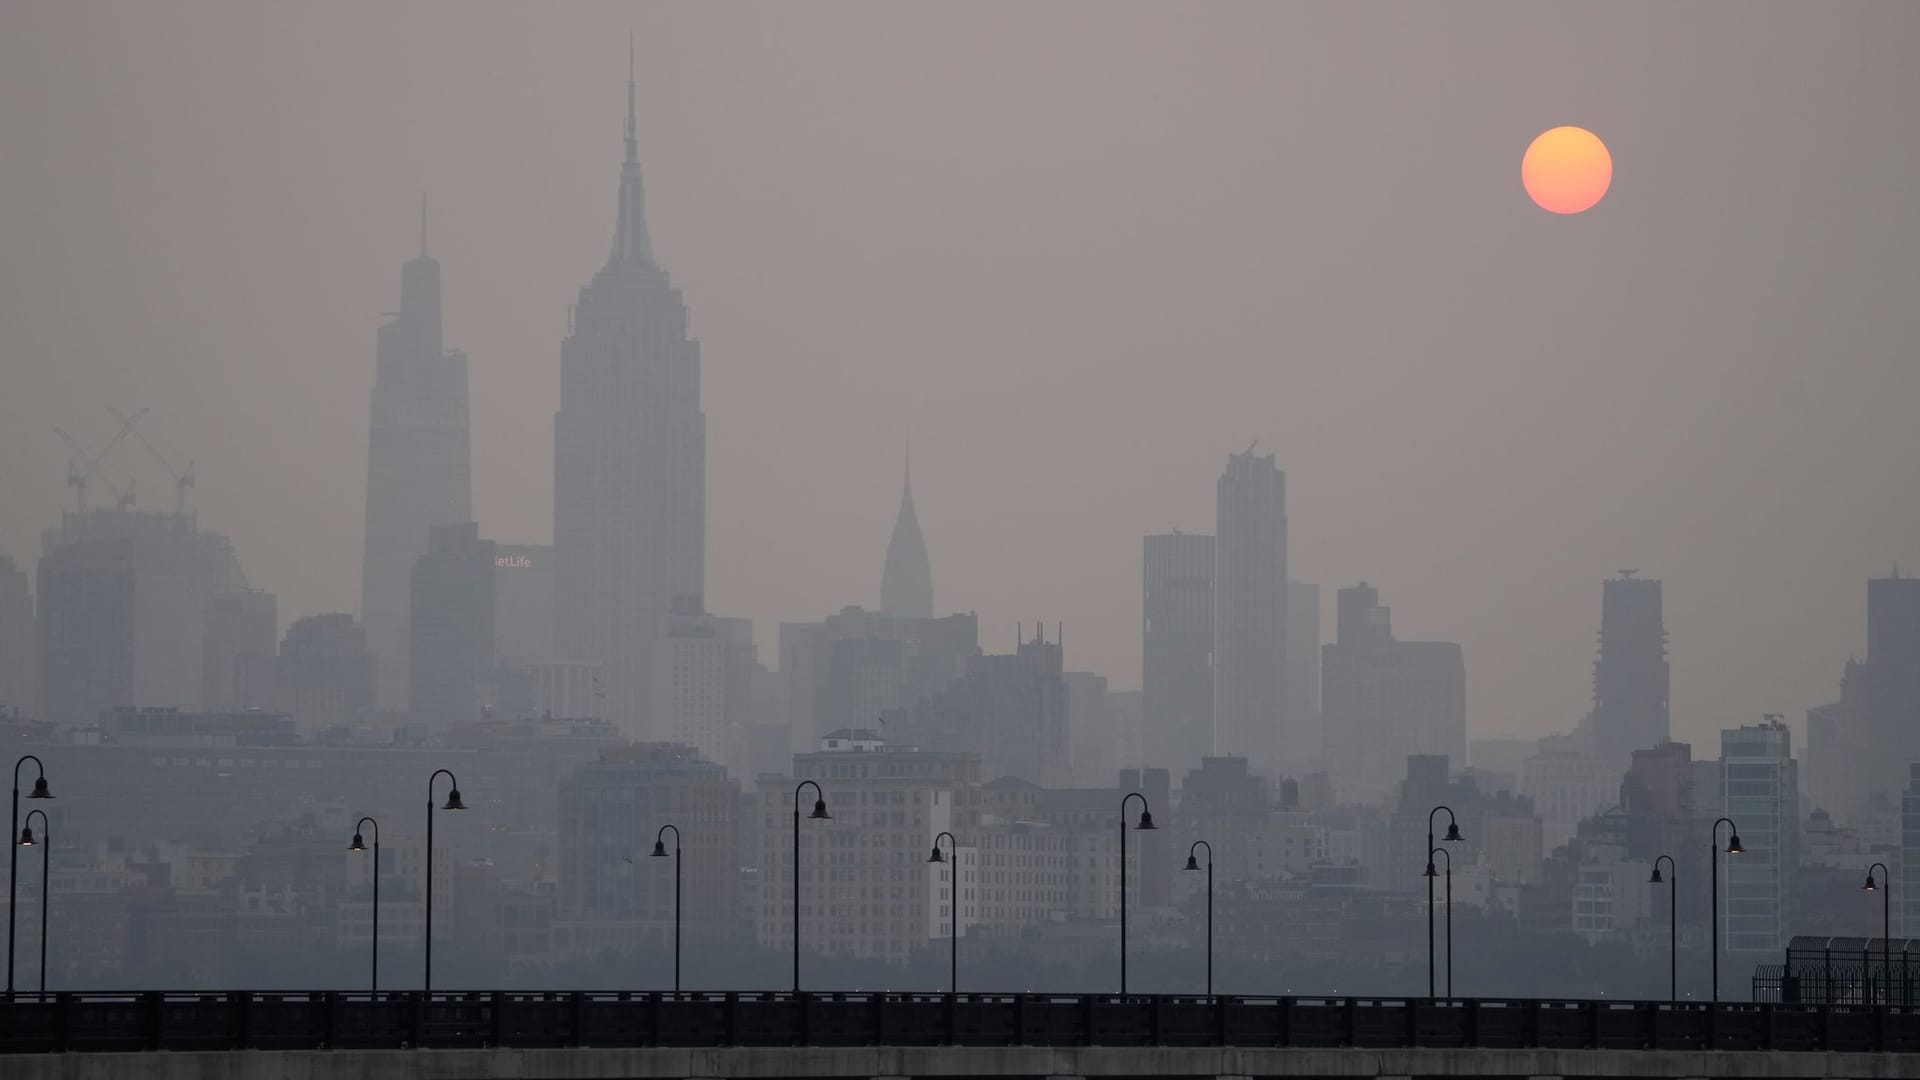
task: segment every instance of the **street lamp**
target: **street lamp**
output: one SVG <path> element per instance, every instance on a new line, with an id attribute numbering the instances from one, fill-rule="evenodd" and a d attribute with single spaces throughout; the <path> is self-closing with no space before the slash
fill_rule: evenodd
<path id="1" fill-rule="evenodd" d="M 1867 869 L 1867 876 L 1863 887 L 1865 891 L 1881 891 L 1883 903 L 1883 933 L 1882 937 L 1883 953 L 1883 993 L 1888 1004 L 1892 1003 L 1891 987 L 1890 944 L 1890 901 L 1891 897 L 1890 872 L 1883 862 L 1875 862 Z M 1882 889 L 1877 886 L 1874 876 L 1874 869 L 1880 870 L 1882 881 L 1886 883 L 1886 888 Z"/>
<path id="2" fill-rule="evenodd" d="M 928 863 L 947 863 L 939 845 L 941 838 L 946 838 L 949 846 L 955 853 L 951 866 L 949 890 L 950 924 L 950 994 L 957 994 L 957 938 L 958 878 L 957 841 L 951 832 L 941 831 L 934 839 Z"/>
<path id="3" fill-rule="evenodd" d="M 435 781 L 443 774 L 449 778 L 450 787 L 446 803 L 441 809 L 455 811 L 468 809 L 463 802 L 456 778 L 450 770 L 438 769 L 429 777 L 429 798 L 427 804 L 427 824 L 425 910 L 425 937 L 423 987 L 423 1001 L 430 1002 L 431 989 L 433 930 L 433 897 L 435 872 L 434 855 L 434 809 L 433 792 Z"/>
<path id="4" fill-rule="evenodd" d="M 1146 797 L 1138 792 L 1131 792 L 1122 798 L 1119 827 L 1121 844 L 1119 851 L 1120 873 L 1120 969 L 1121 995 L 1127 994 L 1127 877 L 1126 810 L 1129 800 L 1137 798 L 1142 802 L 1142 811 L 1136 828 L 1140 830 L 1155 830 Z"/>
<path id="5" fill-rule="evenodd" d="M 1212 997 L 1213 961 L 1213 856 L 1210 844 L 1203 839 L 1194 841 L 1191 846 L 1185 870 L 1196 871 L 1200 869 L 1195 853 L 1200 847 L 1205 847 L 1208 852 L 1206 888 L 1206 995 Z"/>
<path id="6" fill-rule="evenodd" d="M 677 994 L 681 988 L 681 835 L 678 827 L 670 823 L 661 826 L 657 833 L 656 842 L 650 856 L 663 858 L 669 856 L 663 840 L 666 830 L 673 830 L 676 840 L 672 855 L 674 867 L 674 990 Z"/>
<path id="7" fill-rule="evenodd" d="M 360 829 L 362 825 L 371 825 L 373 833 L 372 898 L 372 924 L 370 992 L 377 995 L 378 991 L 378 934 L 379 912 L 380 847 L 377 821 L 371 817 L 363 817 L 356 824 L 348 852 L 367 852 Z"/>
<path id="8" fill-rule="evenodd" d="M 42 821 L 42 834 L 39 841 L 43 860 L 40 941 L 41 945 L 39 991 L 43 997 L 47 988 L 46 973 L 48 949 L 48 913 L 50 905 L 50 826 L 48 817 L 43 810 L 35 808 L 27 816 L 27 825 L 22 830 L 18 838 L 20 846 L 34 846 L 36 842 L 31 826 L 32 817 L 39 815 Z"/>
<path id="9" fill-rule="evenodd" d="M 1718 826 L 1723 823 L 1729 825 L 1729 840 L 1724 852 L 1729 855 L 1740 854 L 1744 851 L 1737 833 L 1737 827 L 1730 818 L 1722 817 L 1717 819 L 1710 828 L 1710 858 L 1711 872 L 1710 885 L 1711 931 L 1712 939 L 1710 943 L 1712 988 L 1710 1002 L 1717 1005 L 1719 992 L 1718 971 L 1718 961 L 1721 943 L 1719 939 L 1718 872 L 1720 850 L 1718 843 Z"/>
<path id="10" fill-rule="evenodd" d="M 1447 981 L 1448 998 L 1452 1000 L 1452 967 L 1453 963 L 1451 914 L 1452 910 L 1451 887 L 1451 862 L 1449 850 L 1440 846 L 1430 849 L 1424 875 L 1428 880 L 1430 895 L 1432 882 L 1436 875 L 1436 869 L 1432 860 L 1435 854 L 1443 856 L 1445 860 L 1446 939 Z M 1431 902 L 1429 908 L 1429 923 L 1431 926 Z"/>
<path id="11" fill-rule="evenodd" d="M 1656 858 L 1649 880 L 1650 884 L 1657 885 L 1665 883 L 1671 885 L 1670 896 L 1670 1000 L 1677 1002 L 1677 867 L 1672 857 L 1664 854 Z M 1673 880 L 1669 881 L 1663 878 L 1660 869 L 1660 863 L 1663 859 L 1668 865 L 1669 872 L 1673 875 Z"/>
<path id="12" fill-rule="evenodd" d="M 1443 841 L 1451 843 L 1461 842 L 1464 838 L 1459 830 L 1454 813 L 1448 806 L 1440 805 L 1430 810 L 1426 840 L 1429 852 L 1426 869 L 1427 885 L 1427 922 L 1429 951 L 1429 999 L 1435 997 L 1435 939 L 1433 917 L 1434 896 L 1433 891 L 1434 871 L 1431 852 L 1435 849 L 1433 830 L 1436 815 L 1443 810 L 1449 815 L 1449 825 Z M 1450 875 L 1450 855 L 1448 862 Z"/>
<path id="13" fill-rule="evenodd" d="M 18 850 L 16 845 L 9 844 L 10 857 L 8 906 L 9 910 L 6 989 L 6 993 L 10 998 L 14 991 L 15 931 L 15 920 L 18 871 Z M 52 799 L 44 773 L 43 763 L 35 755 L 27 754 L 17 760 L 14 772 L 9 837 L 18 835 L 20 827 L 18 803 L 20 798 L 19 781 L 21 766 L 29 760 L 33 761 L 39 774 L 28 799 Z"/>
<path id="14" fill-rule="evenodd" d="M 816 791 L 816 800 L 812 811 L 807 817 L 814 820 L 829 820 L 832 816 L 828 813 L 824 799 L 824 792 L 817 783 L 806 779 L 796 786 L 794 795 L 793 830 L 793 992 L 797 994 L 800 989 L 799 973 L 800 951 L 800 891 L 799 860 L 800 814 L 800 792 L 810 785 Z"/>

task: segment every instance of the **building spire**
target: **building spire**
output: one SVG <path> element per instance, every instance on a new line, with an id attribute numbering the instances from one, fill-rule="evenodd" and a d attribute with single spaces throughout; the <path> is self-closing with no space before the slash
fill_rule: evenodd
<path id="1" fill-rule="evenodd" d="M 625 156 L 622 165 L 619 198 L 619 213 L 609 263 L 634 263 L 651 262 L 652 256 L 644 218 L 644 194 L 637 149 L 635 58 L 633 36 L 629 36 L 629 79 L 627 85 L 627 109 L 624 127 Z"/>
<path id="2" fill-rule="evenodd" d="M 627 109 L 625 125 L 625 145 L 626 155 L 624 160 L 625 164 L 637 164 L 636 110 L 635 106 L 636 92 L 635 86 L 634 37 L 630 31 L 629 38 L 629 78 L 627 84 Z"/>
<path id="3" fill-rule="evenodd" d="M 924 539 L 918 524 L 912 495 L 910 453 L 909 448 L 899 509 L 884 563 L 881 591 L 881 611 L 885 614 L 931 619 L 933 613 L 932 582 L 930 564 Z"/>

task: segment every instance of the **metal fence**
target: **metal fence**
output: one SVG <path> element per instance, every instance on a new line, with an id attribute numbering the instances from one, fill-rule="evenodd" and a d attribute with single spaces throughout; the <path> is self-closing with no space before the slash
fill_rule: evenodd
<path id="1" fill-rule="evenodd" d="M 1895 1007 L 1491 999 L 1300 998 L 1015 994 L 510 992 L 433 993 L 259 992 L 23 993 L 0 1001 L 0 1052 L 311 1049 L 771 1046 L 1092 1046 L 1409 1047 L 1920 1052 L 1920 1010 Z"/>

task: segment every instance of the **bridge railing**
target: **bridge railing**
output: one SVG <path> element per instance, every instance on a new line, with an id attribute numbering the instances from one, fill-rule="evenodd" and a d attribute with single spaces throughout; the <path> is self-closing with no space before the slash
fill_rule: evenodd
<path id="1" fill-rule="evenodd" d="M 1590 1001 L 1586 1000 L 1263 997 L 1136 995 L 699 992 L 319 992 L 90 992 L 0 997 L 0 1053 L 169 1050 L 773 1046 L 1084 1046 L 1409 1047 L 1920 1052 L 1920 1009 L 1888 1006 Z"/>

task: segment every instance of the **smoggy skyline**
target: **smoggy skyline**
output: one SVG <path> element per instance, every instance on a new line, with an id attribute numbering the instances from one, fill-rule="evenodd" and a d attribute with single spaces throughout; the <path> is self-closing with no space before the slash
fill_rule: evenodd
<path id="1" fill-rule="evenodd" d="M 1675 737 L 1712 745 L 1716 730 L 1832 700 L 1843 660 L 1863 649 L 1865 579 L 1920 562 L 1920 363 L 1920 220 L 1911 203 L 1920 10 L 1900 4 L 1054 5 L 260 5 L 236 3 L 9 5 L 0 20 L 0 552 L 28 565 L 69 497 L 59 426 L 104 444 L 110 407 L 153 409 L 142 429 L 175 462 L 196 462 L 201 524 L 232 534 L 253 583 L 279 594 L 281 619 L 357 606 L 374 330 L 398 301 L 400 263 L 417 251 L 417 198 L 429 194 L 429 249 L 442 265 L 447 343 L 470 354 L 474 507 L 486 537 L 550 541 L 554 410 L 568 306 L 605 255 L 616 205 L 628 31 L 636 37 L 639 145 L 653 246 L 684 292 L 702 355 L 708 434 L 708 608 L 755 618 L 764 647 L 778 623 L 876 603 L 907 437 L 939 609 L 977 609 L 989 650 L 1011 648 L 1015 622 L 1065 621 L 1068 665 L 1139 685 L 1141 535 L 1213 527 L 1215 482 L 1228 455 L 1257 440 L 1287 474 L 1291 574 L 1331 590 L 1363 578 L 1382 588 L 1400 636 L 1460 641 L 1467 659 L 1470 734 L 1563 732 L 1587 708 L 1602 578 L 1625 566 L 1664 580 Z M 1541 213 L 1520 190 L 1519 157 L 1535 134 L 1559 123 L 1592 128 L 1613 150 L 1614 186 L 1597 208 L 1572 219 Z M 169 505 L 168 479 L 135 446 L 109 476 L 137 475 L 143 505 Z"/>

